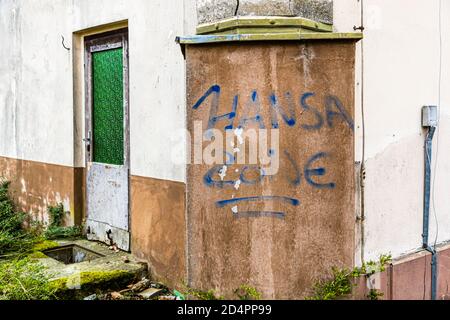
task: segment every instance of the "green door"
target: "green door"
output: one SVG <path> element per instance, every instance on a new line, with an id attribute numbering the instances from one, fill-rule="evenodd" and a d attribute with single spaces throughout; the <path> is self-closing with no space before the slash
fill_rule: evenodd
<path id="1" fill-rule="evenodd" d="M 102 163 L 116 165 L 123 165 L 124 161 L 124 112 L 123 81 L 123 48 L 119 48 L 110 50 L 92 53 L 93 95 L 93 161 L 97 163 Z"/>
<path id="2" fill-rule="evenodd" d="M 86 42 L 87 71 L 87 116 L 86 127 L 88 140 L 87 151 L 86 193 L 87 205 L 87 218 L 86 225 L 88 239 L 105 242 L 110 245 L 115 245 L 119 248 L 128 251 L 130 238 L 129 227 L 129 170 L 127 118 L 128 110 L 127 88 L 126 84 L 128 80 L 127 35 L 112 35 L 108 37 L 101 37 Z"/>

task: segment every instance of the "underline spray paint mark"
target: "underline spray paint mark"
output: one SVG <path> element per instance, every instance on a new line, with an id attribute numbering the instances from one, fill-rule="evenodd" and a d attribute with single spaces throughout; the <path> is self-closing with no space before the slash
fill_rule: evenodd
<path id="1" fill-rule="evenodd" d="M 281 196 L 255 196 L 253 197 L 248 197 L 231 199 L 218 201 L 216 203 L 216 207 L 221 208 L 226 207 L 224 206 L 232 205 L 244 202 L 270 201 L 283 202 L 293 206 L 299 206 L 301 202 L 297 199 Z"/>
<path id="2" fill-rule="evenodd" d="M 233 215 L 236 218 L 254 218 L 267 217 L 280 219 L 284 219 L 286 215 L 285 214 L 284 212 L 266 211 L 247 211 L 243 212 L 240 212 Z"/>

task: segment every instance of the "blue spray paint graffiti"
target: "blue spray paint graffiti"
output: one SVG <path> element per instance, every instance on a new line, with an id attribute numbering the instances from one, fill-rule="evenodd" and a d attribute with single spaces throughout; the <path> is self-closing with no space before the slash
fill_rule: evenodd
<path id="1" fill-rule="evenodd" d="M 300 127 L 307 130 L 319 130 L 323 127 L 325 120 L 329 128 L 333 128 L 336 124 L 336 120 L 340 119 L 349 129 L 354 130 L 354 123 L 351 117 L 347 112 L 341 100 L 337 97 L 333 95 L 326 95 L 324 104 L 325 106 L 325 118 L 318 109 L 308 104 L 307 100 L 315 96 L 314 92 L 306 92 L 300 98 L 300 107 L 305 111 L 313 114 L 316 119 L 316 123 L 312 124 L 301 123 Z M 201 98 L 194 104 L 193 109 L 198 110 L 211 95 L 210 112 L 208 124 L 208 129 L 217 128 L 218 121 L 225 121 L 224 130 L 230 130 L 235 128 L 234 123 L 237 113 L 239 102 L 239 95 L 234 95 L 231 111 L 222 115 L 218 115 L 221 92 L 221 87 L 216 84 L 209 88 Z M 293 127 L 299 122 L 296 113 L 296 106 L 293 98 L 290 92 L 285 92 L 285 99 L 287 102 L 287 113 L 278 98 L 274 93 L 269 96 L 269 100 L 272 112 L 271 127 L 275 129 L 279 128 L 278 114 L 289 127 Z M 250 95 L 250 99 L 247 103 L 243 113 L 247 113 L 250 110 L 254 109 L 257 113 L 252 117 L 245 116 L 240 119 L 238 127 L 244 128 L 250 123 L 257 122 L 261 129 L 265 128 L 264 120 L 261 114 L 261 105 L 258 93 L 255 89 Z"/>
<path id="2" fill-rule="evenodd" d="M 326 108 L 327 122 L 329 127 L 331 128 L 335 125 L 333 121 L 335 117 L 342 117 L 351 129 L 353 132 L 354 128 L 354 123 L 350 116 L 347 113 L 342 103 L 337 97 L 330 95 L 326 97 Z M 335 106 L 338 110 L 338 112 L 332 110 Z"/>
<path id="3" fill-rule="evenodd" d="M 335 188 L 335 184 L 334 182 L 326 183 L 319 183 L 313 180 L 314 175 L 315 176 L 324 176 L 326 172 L 326 169 L 322 167 L 320 168 L 316 168 L 312 169 L 311 167 L 313 163 L 320 159 L 325 158 L 328 156 L 326 153 L 322 152 L 311 157 L 308 161 L 305 167 L 304 173 L 306 181 L 312 186 L 317 188 L 320 189 L 333 189 Z"/>
<path id="4" fill-rule="evenodd" d="M 234 214 L 234 218 L 253 218 L 270 217 L 280 219 L 284 219 L 286 215 L 284 212 L 270 211 L 244 211 Z"/>
<path id="5" fill-rule="evenodd" d="M 293 185 L 295 186 L 299 186 L 301 182 L 301 174 L 299 169 L 297 165 L 291 155 L 286 149 L 284 152 L 284 153 L 291 164 L 295 172 L 295 178 L 293 179 L 288 177 L 288 181 Z"/>
<path id="6" fill-rule="evenodd" d="M 245 166 L 241 171 L 240 178 L 239 178 L 243 184 L 252 185 L 254 185 L 261 182 L 263 179 L 265 175 L 264 170 L 258 166 Z M 252 170 L 256 172 L 257 173 L 257 177 L 256 178 L 252 180 L 247 178 L 246 173 L 248 171 L 249 171 Z"/>
<path id="7" fill-rule="evenodd" d="M 220 208 L 231 205 L 244 202 L 266 201 L 274 201 L 283 202 L 288 204 L 292 206 L 299 206 L 301 202 L 297 199 L 292 198 L 283 196 L 254 196 L 252 197 L 248 197 L 238 198 L 226 200 L 217 201 L 216 204 L 217 207 Z"/>
<path id="8" fill-rule="evenodd" d="M 210 108 L 210 115 L 207 130 L 215 128 L 218 121 L 223 120 L 228 120 L 227 124 L 224 128 L 225 130 L 229 130 L 233 128 L 233 122 L 236 115 L 237 108 L 238 104 L 238 96 L 236 95 L 233 100 L 232 111 L 226 114 L 221 115 L 217 115 L 219 107 L 221 88 L 217 85 L 212 85 L 206 92 L 197 102 L 193 107 L 194 110 L 197 110 L 207 99 L 211 95 L 213 95 Z"/>
<path id="9" fill-rule="evenodd" d="M 256 90 L 254 90 L 251 95 L 251 98 L 249 102 L 244 109 L 245 117 L 242 118 L 239 123 L 239 128 L 245 128 L 250 123 L 258 123 L 260 129 L 265 129 L 264 119 L 261 115 L 261 105 L 259 99 L 258 94 Z M 256 113 L 253 117 L 249 117 L 248 112 L 253 109 L 257 112 Z"/>
<path id="10" fill-rule="evenodd" d="M 289 92 L 287 92 L 285 96 L 286 96 L 286 100 L 288 101 L 288 108 L 290 117 L 288 117 L 286 113 L 280 105 L 280 104 L 276 95 L 272 94 L 269 99 L 272 107 L 273 108 L 272 117 L 272 128 L 276 129 L 279 128 L 278 115 L 279 114 L 280 114 L 287 125 L 291 127 L 295 125 L 296 124 L 295 105 Z"/>
<path id="11" fill-rule="evenodd" d="M 307 100 L 309 98 L 314 96 L 314 93 L 306 93 L 302 95 L 300 103 L 303 109 L 307 112 L 312 112 L 318 121 L 314 124 L 302 124 L 301 127 L 307 130 L 318 130 L 323 127 L 324 121 L 324 120 L 321 114 L 317 109 L 313 107 L 308 105 Z"/>
<path id="12" fill-rule="evenodd" d="M 308 159 L 304 168 L 303 172 L 306 182 L 311 186 L 318 189 L 334 189 L 336 185 L 334 182 L 324 183 L 315 182 L 314 177 L 324 176 L 326 173 L 326 169 L 322 167 L 318 168 L 312 168 L 312 167 L 316 161 L 329 157 L 328 153 L 319 152 Z M 270 176 L 266 176 L 263 169 L 258 166 L 247 166 L 243 167 L 239 176 L 239 179 L 243 185 L 255 185 L 260 183 L 265 179 L 271 178 Z M 204 183 L 207 187 L 223 189 L 226 188 L 232 189 L 236 182 L 235 180 L 224 180 L 214 179 L 214 175 L 218 177 L 223 167 L 222 165 L 217 165 L 210 169 L 204 176 Z M 295 178 L 287 177 L 287 181 L 294 186 L 301 186 L 301 172 L 298 166 L 293 159 L 289 152 L 285 151 L 285 155 L 295 171 Z M 251 171 L 259 173 L 258 177 L 251 179 L 247 178 L 246 173 Z"/>
<path id="13" fill-rule="evenodd" d="M 230 206 L 241 203 L 256 202 L 266 203 L 269 202 L 281 202 L 293 206 L 299 206 L 301 202 L 297 199 L 280 196 L 257 196 L 253 197 L 248 197 L 217 201 L 215 205 L 219 208 L 222 208 L 226 206 Z M 285 218 L 285 213 L 278 211 L 237 211 L 233 213 L 234 218 L 266 217 L 270 217 L 282 219 Z"/>
<path id="14" fill-rule="evenodd" d="M 354 123 L 340 99 L 334 95 L 324 95 L 323 110 L 311 104 L 311 100 L 317 96 L 314 92 L 307 92 L 302 94 L 297 101 L 297 107 L 295 98 L 289 91 L 284 94 L 284 99 L 280 100 L 276 94 L 272 92 L 267 101 L 271 116 L 270 123 L 266 124 L 261 112 L 262 108 L 261 99 L 256 89 L 246 98 L 246 103 L 240 112 L 240 118 L 236 127 L 235 120 L 238 115 L 240 97 L 237 93 L 233 98 L 231 109 L 228 113 L 218 114 L 220 105 L 221 87 L 216 84 L 209 88 L 199 100 L 194 104 L 193 109 L 198 111 L 208 100 L 210 103 L 208 125 L 207 129 L 232 130 L 236 128 L 246 129 L 250 124 L 256 124 L 261 130 L 270 127 L 277 130 L 283 122 L 288 128 L 298 127 L 307 131 L 319 131 L 324 128 L 332 129 L 339 125 L 343 125 L 354 132 Z M 331 181 L 323 182 L 326 178 L 327 171 L 324 165 L 320 166 L 316 163 L 330 158 L 329 153 L 321 151 L 310 156 L 302 168 L 288 151 L 284 150 L 283 156 L 292 169 L 290 174 L 285 176 L 288 183 L 295 187 L 300 187 L 303 179 L 308 186 L 320 190 L 327 190 L 336 188 L 336 183 Z M 208 170 L 202 179 L 207 187 L 219 189 L 234 189 L 236 185 L 253 186 L 264 183 L 266 179 L 272 180 L 274 176 L 267 176 L 260 166 L 244 166 L 234 179 L 225 179 L 222 173 L 223 165 L 217 165 Z M 235 198 L 216 202 L 217 208 L 252 202 L 264 203 L 269 202 L 279 202 L 295 207 L 300 205 L 300 200 L 284 196 L 253 196 L 255 197 Z M 242 211 L 238 212 L 233 210 L 234 218 L 267 217 L 284 218 L 286 213 L 279 211 Z M 229 152 L 224 152 L 226 165 L 232 165 L 236 163 L 235 155 Z M 275 150 L 270 149 L 267 154 L 271 157 L 275 155 Z"/>

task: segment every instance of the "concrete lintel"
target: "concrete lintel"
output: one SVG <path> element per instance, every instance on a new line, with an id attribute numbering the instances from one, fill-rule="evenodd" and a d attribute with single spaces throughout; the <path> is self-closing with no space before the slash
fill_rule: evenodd
<path id="1" fill-rule="evenodd" d="M 306 32 L 310 31 L 323 32 L 332 32 L 333 30 L 332 25 L 325 24 L 308 19 L 297 17 L 262 16 L 247 16 L 243 17 L 234 17 L 222 20 L 215 23 L 202 24 L 197 27 L 197 34 L 219 34 L 223 33 L 227 34 L 238 33 L 248 34 L 257 33 L 288 33 L 293 31 L 298 32 Z"/>

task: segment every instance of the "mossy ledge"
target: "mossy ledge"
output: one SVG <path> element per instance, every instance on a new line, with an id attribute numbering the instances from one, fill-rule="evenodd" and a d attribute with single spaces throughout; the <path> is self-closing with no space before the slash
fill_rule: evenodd
<path id="1" fill-rule="evenodd" d="M 50 249 L 54 248 L 59 247 L 59 245 L 58 243 L 54 241 L 44 240 L 44 241 L 37 243 L 32 249 L 33 252 L 41 252 Z"/>
<path id="2" fill-rule="evenodd" d="M 40 251 L 35 251 L 37 252 L 33 252 L 28 255 L 28 258 L 33 259 L 45 259 L 49 257 L 44 254 L 44 253 Z"/>
<path id="3" fill-rule="evenodd" d="M 135 276 L 132 272 L 121 270 L 115 270 L 113 271 L 87 271 L 74 274 L 68 277 L 56 279 L 51 281 L 50 284 L 55 290 L 55 294 L 58 298 L 67 300 L 76 299 L 81 299 L 88 295 L 101 292 L 105 290 L 119 290 L 135 280 Z"/>
<path id="4" fill-rule="evenodd" d="M 29 253 L 27 254 L 28 258 L 33 259 L 42 259 L 49 258 L 43 252 L 43 251 L 54 248 L 59 247 L 58 243 L 54 241 L 45 240 L 40 242 L 39 242 L 33 246 Z"/>

